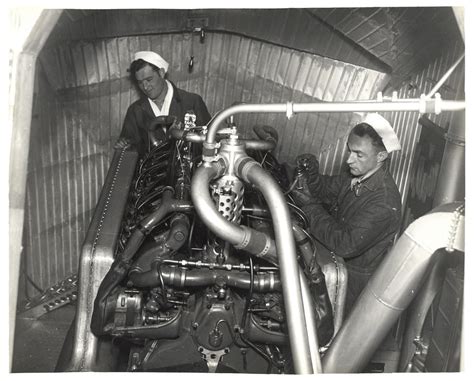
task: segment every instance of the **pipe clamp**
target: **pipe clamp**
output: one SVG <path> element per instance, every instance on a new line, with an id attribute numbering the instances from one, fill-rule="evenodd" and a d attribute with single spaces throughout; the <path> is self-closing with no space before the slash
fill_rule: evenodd
<path id="1" fill-rule="evenodd" d="M 420 107 L 419 111 L 421 114 L 425 114 L 426 112 L 426 96 L 425 94 L 421 94 L 420 99 Z"/>
<path id="2" fill-rule="evenodd" d="M 243 249 L 248 246 L 251 236 L 251 230 L 247 227 L 242 225 L 241 227 L 244 233 L 243 236 L 242 241 L 238 244 L 234 245 L 235 248 L 241 250 L 239 249 Z"/>
<path id="3" fill-rule="evenodd" d="M 265 245 L 261 252 L 256 255 L 259 257 L 264 257 L 268 253 L 271 246 L 271 240 L 269 236 L 265 234 Z"/>
<path id="4" fill-rule="evenodd" d="M 436 93 L 434 97 L 434 112 L 437 116 L 438 115 L 441 113 L 442 109 L 442 102 L 441 95 L 438 93 Z"/>
<path id="5" fill-rule="evenodd" d="M 286 105 L 286 116 L 288 120 L 290 120 L 294 114 L 293 105 L 293 103 L 291 102 L 287 102 Z"/>

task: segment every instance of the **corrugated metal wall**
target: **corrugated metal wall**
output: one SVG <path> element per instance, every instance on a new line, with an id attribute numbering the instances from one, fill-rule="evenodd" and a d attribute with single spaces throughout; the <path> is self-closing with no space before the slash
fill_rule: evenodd
<path id="1" fill-rule="evenodd" d="M 101 143 L 97 137 L 97 122 L 90 120 L 98 117 L 91 106 L 95 99 L 83 101 L 62 98 L 49 87 L 42 73 L 37 73 L 38 91 L 35 95 L 34 110 L 31 132 L 25 212 L 25 224 L 23 266 L 27 274 L 36 285 L 42 289 L 77 271 L 78 261 L 77 255 L 85 234 L 103 182 L 109 161 L 110 149 L 110 136 Z M 30 288 L 26 290 L 31 294 L 36 291 Z M 82 116 L 77 118 L 80 111 Z"/>
<path id="2" fill-rule="evenodd" d="M 41 71 L 35 110 L 37 117 L 33 124 L 27 192 L 25 243 L 26 270 L 32 280 L 41 288 L 47 287 L 77 270 L 80 248 L 109 164 L 113 144 L 119 133 L 127 106 L 138 96 L 128 79 L 127 69 L 134 51 L 149 49 L 161 52 L 170 62 L 170 78 L 181 88 L 202 94 L 212 114 L 238 101 L 253 103 L 306 102 L 369 99 L 385 85 L 386 74 L 330 59 L 227 33 L 208 33 L 204 44 L 200 44 L 198 37 L 187 34 L 171 34 L 124 37 L 92 41 L 79 41 L 62 44 L 53 49 L 45 50 L 41 56 Z M 282 143 L 277 148 L 277 156 L 283 161 L 291 161 L 296 155 L 305 151 L 319 153 L 326 174 L 338 171 L 345 147 L 343 141 L 350 124 L 351 114 L 296 115 L 289 122 L 284 115 L 265 114 L 239 117 L 237 121 L 246 136 L 251 136 L 251 127 L 257 123 L 272 125 L 279 131 Z M 195 57 L 194 71 L 188 74 L 188 64 L 191 54 Z"/>
<path id="3" fill-rule="evenodd" d="M 137 96 L 127 77 L 127 69 L 134 51 L 145 49 L 160 51 L 171 62 L 170 77 L 179 87 L 202 94 L 212 114 L 238 100 L 253 103 L 336 101 L 373 98 L 388 80 L 385 74 L 333 60 L 232 34 L 208 33 L 205 43 L 201 45 L 197 37 L 189 34 L 137 36 L 67 43 L 43 53 L 38 77 L 32 132 L 28 181 L 25 232 L 25 267 L 30 278 L 41 288 L 47 287 L 77 270 L 80 247 L 107 171 L 113 144 L 119 133 L 126 108 Z M 345 137 L 352 122 L 352 114 L 295 115 L 289 122 L 283 115 L 264 114 L 237 117 L 245 136 L 251 136 L 251 127 L 256 124 L 270 124 L 279 131 L 281 143 L 275 152 L 281 161 L 290 161 L 300 152 L 313 152 L 319 154 L 322 172 L 329 174 L 338 173 L 345 154 Z M 418 113 L 393 113 L 386 116 L 392 121 L 405 149 L 392 157 L 391 169 L 405 201 L 409 186 L 410 167 L 419 132 Z M 428 91 L 462 52 L 462 46 L 454 46 L 452 50 L 434 62 L 399 91 L 399 97 L 416 97 Z M 464 98 L 456 93 L 464 81 L 463 69 L 458 69 L 441 90 L 444 99 Z M 451 114 L 431 118 L 444 128 L 450 122 Z M 189 74 L 186 68 L 191 54 L 195 57 L 194 71 Z M 29 294 L 35 292 L 30 285 Z"/>
<path id="4" fill-rule="evenodd" d="M 237 101 L 256 103 L 301 102 L 371 99 L 387 80 L 384 74 L 352 65 L 231 34 L 209 33 L 203 46 L 188 34 L 125 37 L 62 45 L 42 55 L 42 70 L 38 75 L 30 154 L 25 229 L 25 244 L 26 272 L 39 287 L 45 288 L 77 270 L 80 247 L 109 164 L 113 143 L 118 135 L 126 109 L 137 96 L 128 79 L 126 70 L 134 51 L 144 49 L 161 50 L 171 63 L 170 77 L 182 88 L 202 94 L 212 113 Z M 279 132 L 281 142 L 275 151 L 281 161 L 290 161 L 300 152 L 313 152 L 319 154 L 322 172 L 329 174 L 338 173 L 345 154 L 345 137 L 352 122 L 352 114 L 297 115 L 288 121 L 281 115 L 264 114 L 238 117 L 238 122 L 247 137 L 251 135 L 251 127 L 257 123 L 273 125 Z M 419 133 L 418 113 L 393 113 L 386 115 L 393 123 L 402 143 L 403 151 L 392 156 L 391 169 L 405 201 L 409 188 L 410 168 Z M 399 98 L 417 97 L 422 93 L 427 93 L 462 52 L 463 46 L 456 46 L 421 72 L 413 76 L 411 81 L 399 91 Z M 444 99 L 464 98 L 456 91 L 463 85 L 464 73 L 461 66 L 440 90 Z M 449 125 L 452 115 L 447 113 L 430 118 L 442 127 Z M 193 74 L 186 71 L 190 53 L 196 57 Z"/>
<path id="5" fill-rule="evenodd" d="M 205 43 L 200 45 L 198 37 L 187 34 L 128 37 L 90 42 L 80 42 L 60 47 L 43 56 L 44 67 L 53 87 L 61 92 L 62 97 L 71 98 L 75 94 L 81 99 L 116 95 L 120 92 L 120 98 L 108 100 L 118 112 L 115 116 L 123 116 L 127 106 L 138 95 L 128 82 L 126 70 L 135 51 L 148 49 L 163 52 L 170 63 L 170 77 L 180 88 L 202 94 L 212 114 L 237 102 L 260 103 L 276 103 L 291 100 L 296 102 L 333 101 L 368 99 L 383 87 L 387 78 L 385 74 L 353 65 L 232 34 L 208 33 Z M 258 123 L 266 123 L 274 126 L 290 140 L 305 138 L 301 149 L 311 149 L 319 152 L 327 150 L 346 130 L 350 115 L 297 116 L 288 123 L 279 115 L 267 115 L 240 118 L 242 126 L 250 127 Z M 277 151 L 281 160 L 285 161 L 297 154 L 294 147 L 280 146 Z M 112 138 L 119 134 L 120 117 L 111 119 Z M 194 56 L 194 68 L 192 73 L 187 72 L 190 56 Z"/>
<path id="6" fill-rule="evenodd" d="M 332 27 L 343 35 L 349 40 L 363 48 L 364 51 L 369 52 L 377 59 L 383 62 L 392 69 L 391 87 L 398 88 L 400 83 L 405 80 L 407 75 L 422 70 L 428 64 L 438 57 L 440 49 L 449 49 L 453 41 L 457 40 L 461 41 L 459 30 L 451 7 L 420 7 L 414 6 L 401 8 L 322 8 L 309 10 L 318 18 Z"/>
<path id="7" fill-rule="evenodd" d="M 400 139 L 403 149 L 401 152 L 394 153 L 392 159 L 390 169 L 393 176 L 401 192 L 403 205 L 405 204 L 410 186 L 409 181 L 411 177 L 412 162 L 417 144 L 424 143 L 418 141 L 421 129 L 421 125 L 417 123 L 421 114 L 413 112 L 399 112 L 397 113 L 386 113 L 385 115 L 393 124 L 395 130 Z M 398 91 L 398 98 L 417 98 L 424 94 L 428 94 L 438 81 L 464 52 L 464 47 L 460 44 L 454 44 L 451 49 L 443 54 L 422 71 L 413 75 L 410 81 Z M 443 99 L 465 99 L 464 88 L 464 62 L 461 62 L 439 91 Z M 453 112 L 445 112 L 438 115 L 430 114 L 429 119 L 434 123 L 447 130 L 453 118 Z M 430 186 L 436 186 L 435 178 Z"/>
<path id="8" fill-rule="evenodd" d="M 65 41 L 78 40 L 91 40 L 123 36 L 144 35 L 156 35 L 162 33 L 178 33 L 184 31 L 191 31 L 193 26 L 202 27 L 208 32 L 228 32 L 256 39 L 331 58 L 380 71 L 386 71 L 390 68 L 386 64 L 358 46 L 355 42 L 338 33 L 334 33 L 334 27 L 317 18 L 313 9 L 288 8 L 288 9 L 144 9 L 72 10 L 65 10 L 49 42 L 52 45 Z"/>

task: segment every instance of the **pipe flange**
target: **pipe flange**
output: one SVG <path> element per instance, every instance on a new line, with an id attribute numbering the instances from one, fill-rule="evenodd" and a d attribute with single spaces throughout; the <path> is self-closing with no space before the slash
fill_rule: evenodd
<path id="1" fill-rule="evenodd" d="M 267 255 L 270 249 L 272 241 L 268 235 L 266 233 L 265 236 L 265 245 L 263 249 L 257 255 L 257 257 L 263 257 Z"/>
<path id="2" fill-rule="evenodd" d="M 247 156 L 236 161 L 235 166 L 235 167 L 237 171 L 237 175 L 241 177 L 244 181 L 249 182 L 248 175 L 248 173 L 253 166 L 255 165 L 260 166 L 255 160 Z"/>
<path id="3" fill-rule="evenodd" d="M 204 143 L 203 141 L 202 160 L 205 162 L 209 162 L 214 160 L 216 154 L 216 150 L 218 146 L 217 143 L 213 142 L 214 143 L 209 143 L 205 141 Z"/>
<path id="4" fill-rule="evenodd" d="M 251 236 L 251 229 L 243 225 L 242 225 L 240 226 L 244 233 L 243 236 L 242 241 L 238 244 L 234 245 L 235 248 L 241 250 L 239 249 L 243 249 L 248 246 Z"/>

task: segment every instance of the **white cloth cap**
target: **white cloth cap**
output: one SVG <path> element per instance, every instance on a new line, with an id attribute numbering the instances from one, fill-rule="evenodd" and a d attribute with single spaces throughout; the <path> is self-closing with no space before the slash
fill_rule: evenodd
<path id="1" fill-rule="evenodd" d="M 141 59 L 156 66 L 156 67 L 161 68 L 166 72 L 168 71 L 169 64 L 158 54 L 154 52 L 150 51 L 141 51 L 136 53 L 135 54 L 134 61 Z"/>
<path id="2" fill-rule="evenodd" d="M 384 145 L 388 153 L 393 152 L 391 151 L 401 150 L 401 146 L 398 138 L 390 123 L 383 117 L 379 114 L 375 113 L 368 113 L 361 121 L 361 123 L 365 123 L 371 126 L 377 133 L 382 139 Z"/>

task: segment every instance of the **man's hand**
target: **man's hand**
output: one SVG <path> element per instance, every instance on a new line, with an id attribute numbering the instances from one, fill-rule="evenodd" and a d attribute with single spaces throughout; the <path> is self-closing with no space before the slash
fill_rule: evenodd
<path id="1" fill-rule="evenodd" d="M 298 156 L 297 155 L 296 162 L 298 169 L 302 170 L 307 173 L 311 176 L 317 176 L 319 173 L 319 163 L 315 156 L 312 154 L 306 153 Z"/>
<path id="2" fill-rule="evenodd" d="M 128 139 L 124 138 L 119 138 L 115 144 L 114 147 L 114 149 L 122 149 L 127 147 L 131 145 L 130 141 Z"/>
<path id="3" fill-rule="evenodd" d="M 290 192 L 291 196 L 297 205 L 297 206 L 301 207 L 310 204 L 319 203 L 319 202 L 318 198 L 312 195 L 307 191 L 304 191 L 295 189 Z"/>

